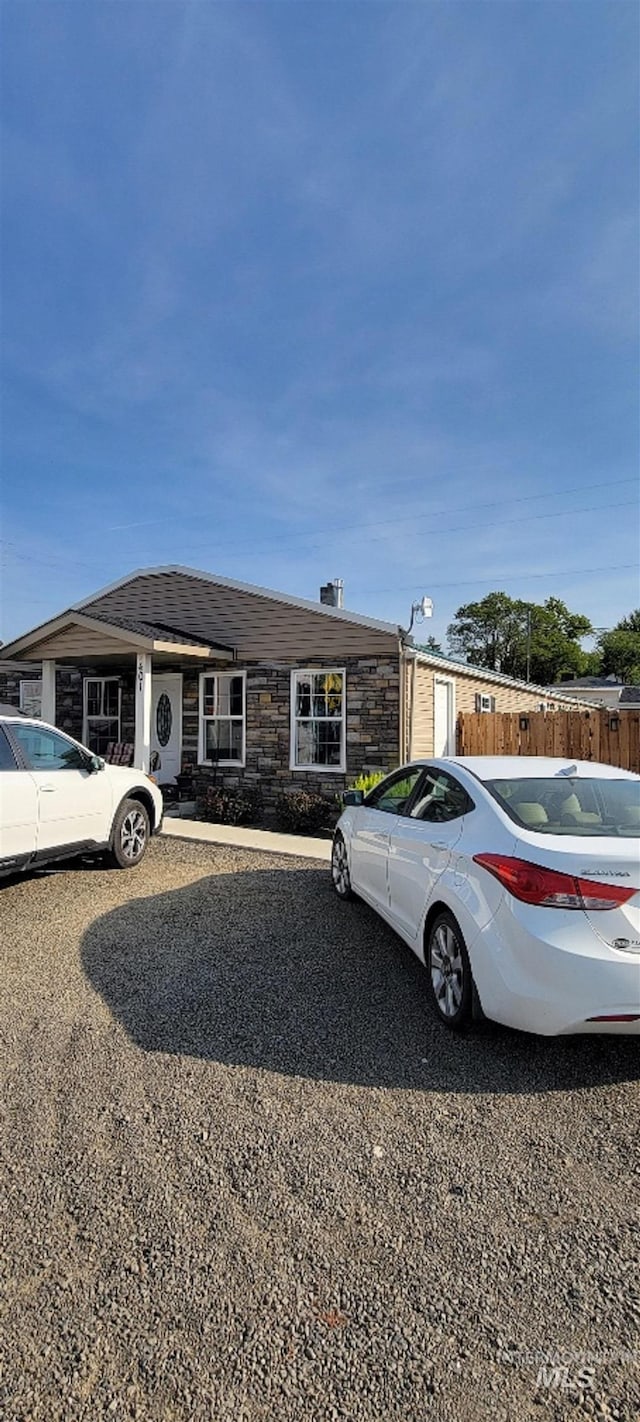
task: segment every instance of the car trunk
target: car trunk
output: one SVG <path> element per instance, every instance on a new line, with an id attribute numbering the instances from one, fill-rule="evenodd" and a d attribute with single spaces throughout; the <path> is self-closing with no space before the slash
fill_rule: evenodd
<path id="1" fill-rule="evenodd" d="M 584 835 L 558 838 L 521 830 L 517 852 L 532 863 L 586 880 L 596 885 L 635 889 L 635 894 L 624 903 L 608 909 L 583 909 L 592 927 L 603 942 L 622 951 L 640 951 L 640 864 L 637 838 L 622 839 Z"/>

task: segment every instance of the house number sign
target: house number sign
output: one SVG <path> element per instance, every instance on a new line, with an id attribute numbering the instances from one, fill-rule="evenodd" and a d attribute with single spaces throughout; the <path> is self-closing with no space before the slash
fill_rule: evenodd
<path id="1" fill-rule="evenodd" d="M 137 661 L 137 690 L 142 694 L 144 683 L 145 664 L 143 656 L 138 656 Z"/>

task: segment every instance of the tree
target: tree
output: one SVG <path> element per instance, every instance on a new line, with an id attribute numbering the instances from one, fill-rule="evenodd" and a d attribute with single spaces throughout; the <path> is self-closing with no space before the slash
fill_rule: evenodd
<path id="1" fill-rule="evenodd" d="M 601 658 L 601 671 L 604 676 L 613 675 L 627 684 L 640 684 L 640 609 L 636 609 L 617 623 L 615 627 L 600 635 L 597 645 Z"/>
<path id="2" fill-rule="evenodd" d="M 593 631 L 591 622 L 585 615 L 572 613 L 560 599 L 551 597 L 541 606 L 528 604 L 531 627 L 529 667 L 529 679 L 540 684 L 552 684 L 560 679 L 562 673 L 571 673 L 574 677 L 584 674 L 587 663 L 587 656 L 580 644 L 580 639 Z"/>
<path id="3" fill-rule="evenodd" d="M 433 635 L 429 635 L 425 643 L 420 644 L 424 650 L 439 654 L 442 654 L 442 646 Z"/>
<path id="4" fill-rule="evenodd" d="M 522 679 L 527 678 L 544 685 L 557 681 L 563 672 L 580 676 L 589 655 L 583 652 L 579 639 L 593 631 L 587 616 L 571 612 L 561 600 L 553 597 L 541 605 L 511 598 L 505 593 L 496 591 L 489 594 L 480 601 L 460 607 L 446 635 L 452 652 L 463 655 L 467 661 Z"/>

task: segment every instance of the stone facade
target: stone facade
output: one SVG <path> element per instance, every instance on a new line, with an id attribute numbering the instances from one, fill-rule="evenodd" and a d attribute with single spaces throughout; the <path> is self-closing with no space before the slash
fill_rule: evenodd
<path id="1" fill-rule="evenodd" d="M 202 666 L 183 668 L 182 768 L 192 769 L 197 793 L 214 781 L 233 788 L 244 784 L 259 785 L 267 812 L 282 792 L 304 788 L 331 799 L 362 771 L 392 769 L 399 761 L 400 676 L 398 658 L 383 656 L 340 658 L 335 664 L 346 668 L 346 773 L 291 770 L 291 670 L 327 666 L 316 659 L 274 663 L 245 662 L 236 669 L 246 672 L 246 763 L 243 768 L 223 767 L 217 769 L 198 765 L 199 717 L 199 680 Z M 133 665 L 95 668 L 88 665 L 82 669 L 56 670 L 56 724 L 79 741 L 83 736 L 83 679 L 93 675 L 118 675 L 121 686 L 121 740 L 133 742 L 135 727 L 135 681 Z M 22 676 L 35 679 L 38 669 L 0 670 L 0 700 L 19 707 L 19 683 Z M 226 664 L 217 669 L 226 673 L 235 669 Z"/>
<path id="2" fill-rule="evenodd" d="M 56 674 L 56 723 L 58 727 L 76 739 L 82 739 L 83 715 L 83 673 L 75 669 L 58 668 Z M 40 667 L 15 664 L 11 665 L 5 664 L 0 670 L 0 702 L 20 708 L 20 681 L 25 680 L 35 681 L 40 679 Z"/>
<path id="3" fill-rule="evenodd" d="M 121 741 L 133 743 L 135 730 L 135 674 L 133 668 L 98 668 L 87 665 L 81 669 L 57 667 L 56 672 L 56 726 L 75 739 L 83 741 L 83 685 L 85 677 L 98 676 L 117 676 L 121 687 Z M 20 708 L 20 680 L 39 680 L 39 667 L 19 667 L 19 665 L 0 667 L 0 702 Z"/>
<path id="4" fill-rule="evenodd" d="M 212 767 L 198 766 L 199 671 L 185 672 L 183 686 L 183 768 L 193 767 L 198 791 L 214 780 L 229 787 L 245 784 L 260 785 L 265 806 L 268 810 L 281 792 L 304 788 L 331 799 L 362 771 L 390 769 L 399 763 L 399 708 L 400 686 L 398 660 L 387 657 L 342 658 L 346 673 L 346 773 L 290 770 L 291 738 L 291 671 L 296 668 L 322 668 L 322 663 L 312 660 L 273 664 L 247 663 L 236 669 L 246 671 L 246 763 L 244 768 L 221 767 L 216 773 Z"/>

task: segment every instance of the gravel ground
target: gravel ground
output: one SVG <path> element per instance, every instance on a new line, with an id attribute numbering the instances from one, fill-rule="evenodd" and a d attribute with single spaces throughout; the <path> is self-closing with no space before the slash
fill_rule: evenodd
<path id="1" fill-rule="evenodd" d="M 303 861 L 161 839 L 137 870 L 124 874 L 82 865 L 9 883 L 0 890 L 4 966 L 0 990 L 4 1105 L 1 1216 L 0 1412 L 7 1422 L 143 1419 L 153 1422 L 314 1422 L 321 1419 L 421 1422 L 428 1416 L 465 1422 L 596 1416 L 633 1420 L 640 1411 L 640 1367 L 624 1352 L 638 1346 L 639 1286 L 638 1048 L 630 1039 L 541 1041 L 500 1030 L 452 1040 L 428 1015 L 421 966 L 366 907 L 334 900 L 325 869 Z M 553 1353 L 594 1355 L 545 1380 L 537 1378 L 540 1360 Z"/>

